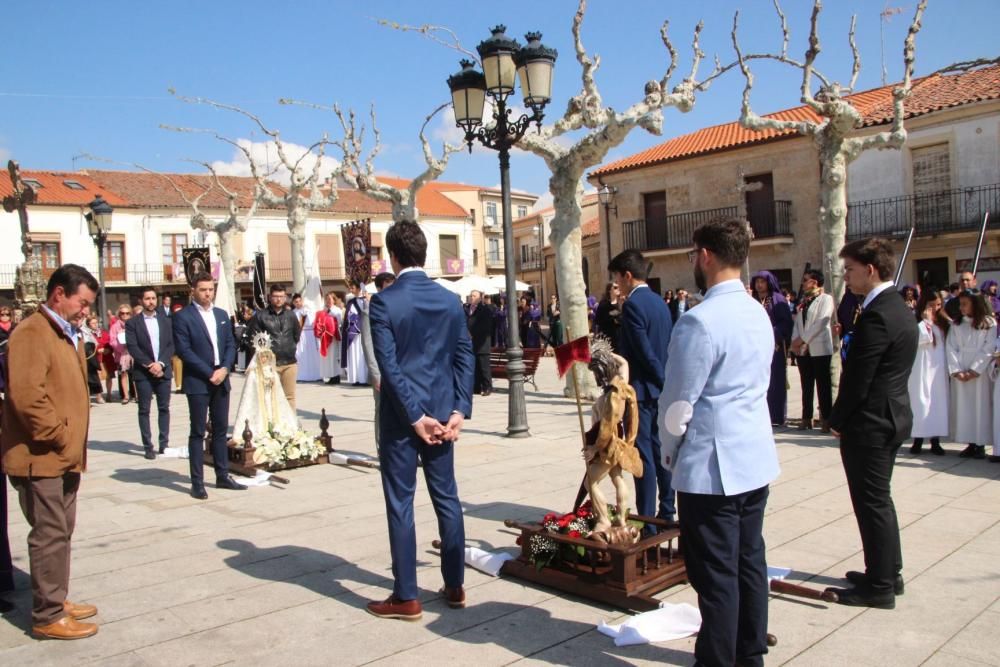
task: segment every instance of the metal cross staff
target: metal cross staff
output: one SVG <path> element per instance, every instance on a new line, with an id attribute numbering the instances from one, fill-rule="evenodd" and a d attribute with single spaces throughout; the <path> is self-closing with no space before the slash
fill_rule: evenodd
<path id="1" fill-rule="evenodd" d="M 20 175 L 19 164 L 11 159 L 7 166 L 10 177 L 13 193 L 4 197 L 2 202 L 4 210 L 9 213 L 17 211 L 21 227 L 22 247 L 22 253 L 26 261 L 30 260 L 33 252 L 28 225 L 28 217 L 27 206 L 34 203 L 38 199 L 34 189 L 23 181 Z"/>

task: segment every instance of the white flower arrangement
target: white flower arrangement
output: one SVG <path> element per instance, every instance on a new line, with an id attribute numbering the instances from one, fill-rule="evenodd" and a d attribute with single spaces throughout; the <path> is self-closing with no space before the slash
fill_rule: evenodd
<path id="1" fill-rule="evenodd" d="M 260 436 L 255 436 L 253 442 L 254 447 L 253 460 L 257 464 L 280 465 L 289 461 L 296 461 L 305 459 L 314 462 L 321 455 L 325 453 L 325 448 L 318 438 L 311 437 L 304 431 L 300 429 L 293 431 L 269 424 L 267 432 Z"/>

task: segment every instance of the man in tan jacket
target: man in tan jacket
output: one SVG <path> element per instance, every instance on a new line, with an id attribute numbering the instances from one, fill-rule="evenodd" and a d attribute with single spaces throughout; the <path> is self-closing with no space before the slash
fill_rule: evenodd
<path id="1" fill-rule="evenodd" d="M 70 566 L 70 545 L 76 517 L 76 497 L 86 460 L 86 446 L 89 423 L 89 394 L 82 336 L 76 325 L 95 297 L 99 284 L 85 268 L 69 263 L 56 270 L 48 281 L 46 302 L 15 329 L 9 340 L 7 393 L 3 413 L 0 445 L 3 467 L 19 497 L 20 506 L 31 529 L 27 537 L 33 598 L 32 633 L 38 638 L 77 639 L 96 635 L 97 624 L 78 622 L 98 613 L 92 605 L 75 604 L 67 600 Z"/>

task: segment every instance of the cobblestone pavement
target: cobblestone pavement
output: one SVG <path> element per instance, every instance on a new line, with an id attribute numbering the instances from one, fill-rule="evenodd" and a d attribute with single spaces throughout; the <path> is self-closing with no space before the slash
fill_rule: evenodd
<path id="1" fill-rule="evenodd" d="M 94 405 L 88 472 L 82 485 L 73 554 L 72 599 L 99 605 L 100 634 L 75 642 L 38 642 L 28 636 L 30 596 L 23 520 L 13 501 L 10 526 L 18 589 L 11 598 L 19 608 L 0 619 L 0 663 L 7 665 L 165 665 L 474 664 L 480 667 L 510 663 L 584 665 L 692 664 L 693 639 L 620 649 L 593 628 L 600 620 L 621 621 L 623 612 L 508 579 L 467 572 L 468 609 L 449 610 L 435 591 L 441 586 L 437 557 L 430 545 L 437 533 L 434 515 L 422 481 L 417 496 L 419 577 L 425 612 L 421 623 L 378 620 L 363 611 L 366 601 L 385 596 L 392 582 L 382 495 L 377 471 L 328 465 L 289 471 L 290 485 L 235 492 L 210 489 L 208 502 L 189 498 L 185 461 L 142 458 L 134 405 Z M 895 473 L 894 494 L 902 531 L 907 586 L 894 611 L 866 610 L 773 596 L 768 627 L 780 640 L 768 657 L 768 664 L 821 665 L 1000 665 L 1000 647 L 993 633 L 1000 624 L 1000 465 L 958 458 L 959 445 L 948 444 L 948 457 L 913 457 L 903 448 Z M 528 386 L 529 439 L 506 440 L 506 381 L 488 398 L 478 398 L 456 453 L 469 545 L 514 551 L 515 532 L 503 526 L 503 519 L 536 520 L 548 510 L 569 510 L 582 474 L 575 403 L 563 397 L 552 359 L 542 360 L 537 390 Z M 782 474 L 772 487 L 765 528 L 770 564 L 794 568 L 791 579 L 819 587 L 841 584 L 844 570 L 863 569 L 858 536 L 835 441 L 818 433 L 779 428 L 777 435 Z M 372 393 L 369 387 L 298 385 L 298 406 L 305 427 L 316 431 L 320 408 L 328 410 L 337 449 L 373 455 Z M 171 446 L 186 443 L 187 407 L 183 396 L 174 395 Z M 666 600 L 696 602 L 692 588 L 678 585 L 661 595 Z M 798 386 L 794 367 L 788 380 Z"/>

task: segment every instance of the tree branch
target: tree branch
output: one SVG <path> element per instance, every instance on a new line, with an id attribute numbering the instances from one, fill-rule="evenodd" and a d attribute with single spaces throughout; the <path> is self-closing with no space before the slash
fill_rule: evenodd
<path id="1" fill-rule="evenodd" d="M 461 43 L 456 33 L 451 29 L 445 26 L 426 24 L 415 26 L 388 20 L 370 17 L 380 25 L 401 32 L 417 32 L 432 41 L 459 52 L 467 56 L 482 67 L 478 54 L 465 48 Z M 447 34 L 448 39 L 442 38 L 439 33 Z"/>
<path id="2" fill-rule="evenodd" d="M 973 60 L 957 62 L 944 67 L 933 72 L 932 75 L 936 74 L 965 73 L 983 67 L 992 66 L 1000 64 L 1000 57 L 994 58 L 980 58 Z"/>
<path id="3" fill-rule="evenodd" d="M 849 34 L 849 42 L 853 57 L 852 74 L 848 88 L 849 91 L 853 92 L 855 87 L 857 78 L 861 68 L 861 62 L 860 53 L 857 46 L 855 38 L 856 19 L 856 15 L 852 15 L 851 24 Z"/>

